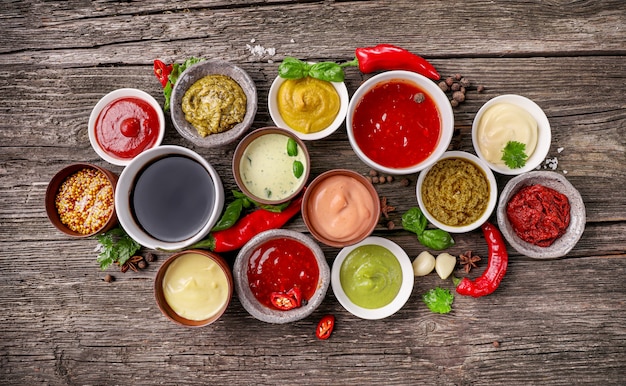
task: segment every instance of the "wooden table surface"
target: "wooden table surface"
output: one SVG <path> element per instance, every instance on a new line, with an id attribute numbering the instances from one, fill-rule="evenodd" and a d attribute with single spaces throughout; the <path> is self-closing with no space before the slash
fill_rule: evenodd
<path id="1" fill-rule="evenodd" d="M 626 7 L 622 0 L 602 1 L 360 1 L 197 0 L 189 1 L 44 1 L 4 1 L 0 11 L 0 255 L 0 383 L 4 385 L 205 384 L 621 384 L 626 374 L 626 98 Z M 56 171 L 73 162 L 92 162 L 119 173 L 123 170 L 100 159 L 90 146 L 86 125 L 92 108 L 103 95 L 122 86 L 143 89 L 163 103 L 160 85 L 152 73 L 152 60 L 179 61 L 191 56 L 227 60 L 246 69 L 257 85 L 259 106 L 253 129 L 273 124 L 267 110 L 267 94 L 280 62 L 286 55 L 313 61 L 350 61 L 355 48 L 390 42 L 420 54 L 432 62 L 443 76 L 460 73 L 487 89 L 484 93 L 468 90 L 467 100 L 454 110 L 456 132 L 450 148 L 472 152 L 471 123 L 480 106 L 497 95 L 513 93 L 529 97 L 545 110 L 553 130 L 549 159 L 559 161 L 555 172 L 564 175 L 580 192 L 586 206 L 587 225 L 581 240 L 567 256 L 553 260 L 533 260 L 510 249 L 509 272 L 495 294 L 477 299 L 456 295 L 451 314 L 440 315 L 429 312 L 419 297 L 435 285 L 453 289 L 452 283 L 431 275 L 417 279 L 407 306 L 386 320 L 364 321 L 343 310 L 330 289 L 324 301 L 309 318 L 281 326 L 257 321 L 245 311 L 236 296 L 219 322 L 197 329 L 182 328 L 163 317 L 152 296 L 155 272 L 168 255 L 157 251 L 158 260 L 140 273 L 99 270 L 95 238 L 72 240 L 53 228 L 42 205 L 47 184 Z M 408 188 L 396 181 L 375 187 L 397 210 L 390 215 L 397 228 L 389 231 L 382 220 L 374 233 L 399 243 L 413 259 L 423 249 L 413 235 L 401 229 L 399 216 L 417 203 L 414 192 L 417 175 L 410 175 Z M 311 154 L 312 178 L 328 169 L 346 167 L 367 175 L 369 168 L 357 159 L 348 143 L 345 125 L 327 139 L 306 143 Z M 235 144 L 217 149 L 196 148 L 179 135 L 168 119 L 164 143 L 186 146 L 200 153 L 217 168 L 228 192 L 236 187 L 229 168 Z M 455 236 L 457 244 L 448 251 L 457 255 L 469 248 L 484 257 L 487 248 L 480 230 Z M 330 312 L 337 317 L 336 329 L 328 342 L 315 339 L 314 328 L 321 316 Z M 350 96 L 367 77 L 352 67 L 345 72 Z M 339 249 L 322 247 L 331 266 Z M 307 232 L 300 216 L 286 227 Z M 500 191 L 510 178 L 496 175 Z M 106 272 L 115 275 L 114 283 L 103 282 Z M 473 278 L 487 265 L 483 259 Z M 235 254 L 224 255 L 232 263 Z"/>

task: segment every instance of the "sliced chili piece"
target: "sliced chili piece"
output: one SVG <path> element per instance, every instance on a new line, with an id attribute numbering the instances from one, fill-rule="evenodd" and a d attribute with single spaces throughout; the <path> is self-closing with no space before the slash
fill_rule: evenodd
<path id="1" fill-rule="evenodd" d="M 325 315 L 319 322 L 316 329 L 316 337 L 321 340 L 325 340 L 329 338 L 334 328 L 335 321 L 335 317 L 332 315 Z"/>
<path id="2" fill-rule="evenodd" d="M 154 65 L 153 70 L 155 75 L 158 79 L 163 87 L 165 87 L 168 81 L 168 78 L 173 68 L 173 64 L 167 65 L 159 59 L 154 60 Z"/>
<path id="3" fill-rule="evenodd" d="M 270 295 L 270 300 L 272 304 L 276 309 L 284 311 L 290 310 L 299 307 L 301 303 L 301 299 L 296 298 L 297 294 L 290 291 L 286 292 L 272 292 Z"/>

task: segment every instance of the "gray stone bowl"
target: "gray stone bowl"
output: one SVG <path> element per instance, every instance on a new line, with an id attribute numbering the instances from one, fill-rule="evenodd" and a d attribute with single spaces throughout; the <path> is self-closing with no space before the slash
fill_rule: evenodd
<path id="1" fill-rule="evenodd" d="M 207 60 L 196 64 L 186 69 L 178 78 L 173 88 L 170 101 L 171 120 L 180 135 L 197 146 L 211 148 L 225 145 L 233 142 L 242 136 L 252 125 L 258 107 L 257 90 L 254 81 L 243 69 L 228 62 L 216 60 Z M 198 80 L 206 76 L 217 74 L 229 76 L 241 86 L 247 98 L 246 112 L 243 121 L 226 131 L 221 133 L 208 135 L 204 137 L 198 134 L 196 128 L 188 122 L 182 109 L 182 98 L 189 87 Z"/>
<path id="2" fill-rule="evenodd" d="M 571 251 L 583 234 L 586 222 L 586 210 L 581 195 L 567 179 L 557 172 L 545 171 L 533 171 L 516 176 L 507 183 L 500 196 L 497 211 L 497 219 L 500 230 L 507 241 L 518 252 L 526 256 L 537 259 L 552 259 L 562 257 Z M 524 241 L 517 236 L 508 219 L 506 212 L 506 207 L 511 198 L 523 187 L 537 184 L 551 188 L 567 196 L 570 204 L 570 222 L 565 234 L 559 238 L 550 247 L 541 247 Z"/>
<path id="3" fill-rule="evenodd" d="M 299 232 L 283 229 L 273 229 L 259 234 L 252 238 L 239 252 L 234 263 L 233 272 L 235 287 L 239 300 L 248 313 L 257 319 L 268 323 L 281 324 L 297 321 L 309 316 L 323 301 L 330 283 L 330 269 L 323 252 L 317 243 L 309 237 Z M 250 289 L 248 279 L 247 270 L 250 257 L 255 250 L 265 242 L 277 238 L 290 238 L 300 242 L 311 249 L 317 261 L 319 269 L 319 279 L 317 288 L 313 296 L 302 306 L 286 311 L 271 309 L 259 302 Z"/>

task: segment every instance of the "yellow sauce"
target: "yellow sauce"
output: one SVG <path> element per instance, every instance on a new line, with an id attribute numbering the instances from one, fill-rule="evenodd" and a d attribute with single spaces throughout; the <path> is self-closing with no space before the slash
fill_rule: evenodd
<path id="1" fill-rule="evenodd" d="M 530 157 L 536 148 L 538 137 L 538 124 L 531 114 L 524 109 L 516 105 L 508 103 L 498 103 L 487 109 L 482 116 L 478 124 L 477 136 L 480 150 L 487 161 L 493 164 L 500 165 L 504 165 L 504 161 L 502 161 L 502 149 L 506 146 L 509 141 L 516 141 L 525 144 L 525 153 Z"/>
<path id="2" fill-rule="evenodd" d="M 187 319 L 197 321 L 208 319 L 218 313 L 229 300 L 229 286 L 227 276 L 219 265 L 214 261 L 206 256 L 195 253 L 188 253 L 177 258 L 169 265 L 163 279 L 163 289 L 165 298 L 168 304 L 176 314 Z"/>
<path id="3" fill-rule="evenodd" d="M 324 81 L 309 77 L 298 79 L 288 79 L 279 87 L 277 99 L 278 105 L 278 110 L 285 123 L 295 130 L 304 133 L 313 133 L 318 132 L 326 128 L 335 120 L 340 108 L 340 97 L 334 87 L 330 82 Z"/>
<path id="4" fill-rule="evenodd" d="M 322 181 L 311 194 L 311 202 L 309 210 L 311 224 L 322 236 L 328 239 L 340 242 L 351 240 L 365 232 L 371 223 L 372 216 L 378 216 L 371 194 L 365 186 L 357 180 L 349 176 L 335 175 Z"/>

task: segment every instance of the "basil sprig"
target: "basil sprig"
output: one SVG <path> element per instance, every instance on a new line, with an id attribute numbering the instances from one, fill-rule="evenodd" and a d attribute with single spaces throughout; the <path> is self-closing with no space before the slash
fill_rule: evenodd
<path id="1" fill-rule="evenodd" d="M 311 64 L 305 62 L 293 57 L 285 57 L 279 66 L 278 71 L 280 77 L 287 79 L 300 79 L 309 76 L 320 80 L 332 82 L 343 82 L 345 75 L 343 69 L 339 64 L 332 62 L 322 62 Z"/>
<path id="2" fill-rule="evenodd" d="M 440 229 L 426 229 L 427 223 L 427 219 L 418 207 L 413 207 L 402 215 L 402 224 L 404 229 L 417 234 L 418 241 L 423 245 L 434 250 L 442 250 L 454 245 L 454 240 L 448 232 Z"/>

